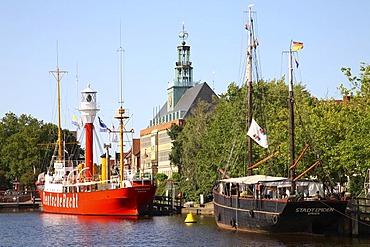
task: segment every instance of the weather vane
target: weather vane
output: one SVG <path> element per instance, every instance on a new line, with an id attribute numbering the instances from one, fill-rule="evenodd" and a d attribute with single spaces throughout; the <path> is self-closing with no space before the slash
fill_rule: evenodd
<path id="1" fill-rule="evenodd" d="M 189 32 L 185 31 L 184 25 L 185 25 L 183 21 L 182 25 L 182 29 L 183 29 L 179 34 L 179 36 L 182 40 L 182 45 L 185 45 L 186 43 L 185 41 L 188 37 L 188 33 Z"/>

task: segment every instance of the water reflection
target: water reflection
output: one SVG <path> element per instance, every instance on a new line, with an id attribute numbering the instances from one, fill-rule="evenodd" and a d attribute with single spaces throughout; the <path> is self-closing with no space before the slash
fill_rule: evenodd
<path id="1" fill-rule="evenodd" d="M 20 213 L 35 212 L 39 212 L 41 211 L 37 208 L 1 208 L 0 210 L 0 214 L 15 213 Z"/>
<path id="2" fill-rule="evenodd" d="M 72 223 L 87 224 L 105 224 L 118 223 L 122 223 L 122 221 L 130 221 L 135 222 L 139 220 L 139 218 L 135 216 L 94 216 L 76 215 L 54 214 L 44 213 L 40 213 L 41 217 L 45 225 L 46 224 L 57 224 L 61 222 L 65 222 L 67 221 Z"/>
<path id="3" fill-rule="evenodd" d="M 116 240 L 120 236 L 120 232 L 124 234 L 128 233 L 133 230 L 133 225 L 140 219 L 137 217 L 125 217 L 103 216 L 83 216 L 55 214 L 42 213 L 40 216 L 44 235 L 55 236 L 57 237 L 52 239 L 47 239 L 45 243 L 50 247 L 56 243 L 66 243 L 75 246 L 81 245 L 90 246 L 97 245 L 108 246 L 112 243 L 112 239 Z"/>
<path id="4" fill-rule="evenodd" d="M 29 212 L 22 213 L 6 213 L 0 214 L 0 226 L 2 230 L 2 237 L 0 246 L 258 246 L 282 246 L 286 247 L 301 246 L 309 247 L 314 246 L 324 247 L 331 246 L 339 247 L 350 246 L 370 246 L 370 239 L 358 239 L 352 238 L 299 236 L 293 235 L 255 234 L 223 230 L 217 227 L 214 218 L 210 216 L 197 216 L 197 223 L 191 224 L 185 224 L 186 215 L 181 215 L 157 217 L 106 217 L 84 216 L 64 215 Z"/>

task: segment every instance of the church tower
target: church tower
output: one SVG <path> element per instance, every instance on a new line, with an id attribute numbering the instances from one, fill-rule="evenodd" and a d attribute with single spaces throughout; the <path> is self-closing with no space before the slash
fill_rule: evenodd
<path id="1" fill-rule="evenodd" d="M 173 83 L 169 83 L 167 91 L 168 95 L 167 104 L 167 112 L 173 111 L 176 105 L 180 99 L 187 89 L 193 87 L 193 70 L 192 63 L 190 60 L 190 46 L 186 45 L 186 40 L 189 34 L 185 30 L 183 22 L 182 30 L 179 34 L 179 36 L 182 40 L 182 44 L 179 46 L 177 46 L 178 55 L 178 59 L 175 65 L 175 77 Z"/>

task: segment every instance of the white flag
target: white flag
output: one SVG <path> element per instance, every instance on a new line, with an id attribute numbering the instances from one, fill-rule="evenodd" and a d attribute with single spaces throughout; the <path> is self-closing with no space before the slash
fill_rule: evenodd
<path id="1" fill-rule="evenodd" d="M 264 129 L 259 126 L 253 118 L 252 121 L 248 131 L 247 134 L 249 136 L 261 146 L 265 148 L 268 148 L 269 143 L 267 134 L 264 130 Z"/>

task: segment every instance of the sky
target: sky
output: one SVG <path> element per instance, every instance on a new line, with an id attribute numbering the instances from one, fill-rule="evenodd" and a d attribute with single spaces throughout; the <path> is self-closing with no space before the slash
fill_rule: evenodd
<path id="1" fill-rule="evenodd" d="M 342 98 L 337 88 L 342 83 L 348 87 L 348 81 L 341 71 L 341 67 L 350 67 L 357 75 L 361 62 L 368 63 L 370 31 L 368 13 L 370 9 L 370 0 L 353 1 L 329 0 L 294 1 L 286 0 L 277 1 L 257 0 L 251 2 L 239 0 L 190 0 L 186 1 L 114 0 L 107 1 L 57 0 L 2 0 L 0 6 L 0 118 L 10 111 L 17 115 L 26 114 L 45 122 L 56 123 L 56 81 L 50 72 L 58 65 L 60 69 L 68 72 L 62 77 L 62 128 L 76 129 L 71 123 L 72 115 L 80 116 L 77 107 L 81 92 L 89 83 L 96 92 L 100 108 L 98 114 L 108 126 L 118 125 L 114 117 L 119 107 L 120 91 L 120 68 L 122 68 L 124 106 L 132 117 L 127 127 L 135 129 L 135 136 L 139 137 L 140 130 L 145 129 L 157 108 L 167 102 L 167 84 L 173 81 L 175 63 L 177 59 L 177 46 L 181 44 L 179 36 L 183 21 L 189 36 L 186 41 L 191 47 L 194 81 L 207 82 L 218 94 L 225 93 L 229 84 L 234 81 L 240 86 L 243 82 L 242 75 L 247 33 L 243 26 L 247 21 L 246 11 L 251 3 L 256 14 L 254 20 L 259 42 L 259 53 L 262 78 L 266 80 L 278 79 L 287 74 L 287 61 L 282 52 L 288 50 L 291 40 L 304 42 L 304 48 L 298 53 L 299 65 L 298 81 L 305 85 L 310 93 L 317 98 Z M 124 49 L 122 65 L 117 51 L 120 46 Z"/>

